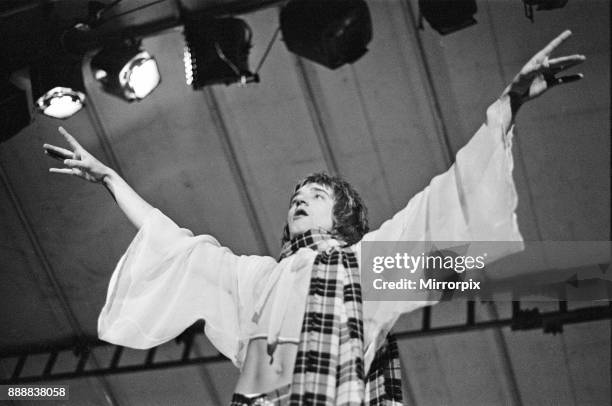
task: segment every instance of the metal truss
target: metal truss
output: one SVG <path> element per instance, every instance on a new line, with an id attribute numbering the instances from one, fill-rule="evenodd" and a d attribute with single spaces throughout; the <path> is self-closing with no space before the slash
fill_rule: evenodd
<path id="1" fill-rule="evenodd" d="M 114 374 L 164 369 L 201 364 L 207 364 L 228 361 L 222 354 L 208 356 L 192 357 L 191 352 L 195 337 L 203 333 L 204 321 L 199 321 L 190 327 L 175 339 L 176 343 L 183 346 L 181 355 L 170 361 L 155 361 L 155 355 L 158 347 L 148 350 L 144 362 L 139 364 L 121 365 L 121 358 L 125 347 L 115 346 L 93 338 L 84 344 L 81 340 L 77 345 L 56 345 L 30 346 L 0 351 L 0 361 L 17 360 L 11 378 L 0 380 L 0 384 L 22 384 L 53 381 Z M 487 321 L 476 321 L 476 301 L 467 301 L 465 323 L 431 327 L 432 306 L 423 309 L 421 327 L 417 329 L 394 333 L 398 339 L 406 339 L 495 328 L 509 327 L 513 330 L 530 330 L 542 328 L 544 333 L 562 333 L 564 325 L 608 319 L 612 319 L 612 301 L 604 302 L 605 305 L 568 310 L 567 301 L 558 301 L 558 311 L 540 312 L 538 308 L 522 309 L 520 301 L 513 301 L 512 317 Z M 114 347 L 114 351 L 108 362 L 106 367 L 86 368 L 87 360 L 95 347 Z M 35 375 L 21 376 L 29 356 L 47 356 L 46 363 L 41 373 Z M 73 352 L 77 364 L 71 372 L 53 372 L 54 367 L 60 353 Z"/>

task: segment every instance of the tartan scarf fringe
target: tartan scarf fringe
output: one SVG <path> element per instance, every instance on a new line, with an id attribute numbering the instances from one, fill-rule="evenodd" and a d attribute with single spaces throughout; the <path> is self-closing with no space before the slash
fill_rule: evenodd
<path id="1" fill-rule="evenodd" d="M 364 342 L 361 289 L 358 261 L 354 252 L 341 248 L 343 241 L 336 242 L 330 233 L 310 231 L 294 238 L 285 244 L 281 252 L 281 258 L 291 255 L 301 248 L 307 247 L 319 252 L 313 263 L 311 279 L 291 386 L 290 405 L 295 406 L 307 405 L 320 406 L 348 406 L 375 405 L 393 406 L 402 404 L 400 369 L 396 340 L 391 336 L 376 353 L 367 376 L 364 372 Z"/>

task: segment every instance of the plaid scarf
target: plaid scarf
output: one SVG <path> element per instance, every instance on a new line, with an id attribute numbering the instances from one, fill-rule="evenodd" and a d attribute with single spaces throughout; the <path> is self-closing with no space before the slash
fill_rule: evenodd
<path id="1" fill-rule="evenodd" d="M 319 252 L 313 263 L 310 285 L 291 386 L 290 405 L 336 406 L 375 405 L 402 405 L 400 369 L 397 346 L 394 338 L 390 334 L 381 348 L 377 351 L 368 374 L 364 375 L 364 350 L 362 304 L 359 266 L 355 253 L 337 243 L 330 234 L 309 231 L 294 238 L 285 244 L 281 252 L 281 259 L 293 254 L 300 248 L 308 247 Z"/>

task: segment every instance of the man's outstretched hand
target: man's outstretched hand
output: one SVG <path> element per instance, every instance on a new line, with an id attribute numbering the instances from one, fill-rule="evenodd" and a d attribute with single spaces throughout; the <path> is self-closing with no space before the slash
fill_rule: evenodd
<path id="1" fill-rule="evenodd" d="M 552 52 L 571 35 L 571 31 L 566 30 L 553 40 L 545 47 L 531 58 L 514 78 L 510 85 L 504 91 L 502 96 L 509 95 L 513 112 L 516 112 L 522 104 L 543 94 L 549 89 L 555 86 L 576 81 L 582 79 L 583 74 L 574 74 L 563 76 L 556 76 L 566 70 L 585 61 L 585 56 L 578 54 L 553 58 L 550 57 Z"/>
<path id="2" fill-rule="evenodd" d="M 66 166 L 63 168 L 50 168 L 49 171 L 55 173 L 73 175 L 94 183 L 101 183 L 111 170 L 103 164 L 80 145 L 75 138 L 66 131 L 63 127 L 59 127 L 59 131 L 65 138 L 68 143 L 72 148 L 72 151 L 67 149 L 48 144 L 43 145 L 45 154 L 62 162 Z"/>

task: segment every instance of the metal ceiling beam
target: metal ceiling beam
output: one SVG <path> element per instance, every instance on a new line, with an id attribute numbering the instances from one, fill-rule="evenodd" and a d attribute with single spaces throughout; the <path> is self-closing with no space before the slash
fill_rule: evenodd
<path id="1" fill-rule="evenodd" d="M 401 209 L 406 203 L 404 202 L 399 205 L 394 204 L 394 202 L 392 190 L 394 190 L 389 182 L 389 178 L 384 164 L 385 162 L 382 155 L 378 140 L 376 138 L 372 117 L 368 110 L 366 102 L 366 97 L 358 77 L 355 65 L 350 65 L 350 70 L 354 81 L 354 85 L 357 95 L 359 103 L 359 107 L 364 120 L 371 147 L 374 151 L 377 163 L 380 170 L 380 176 L 388 201 L 391 202 L 392 212 L 394 213 Z"/>
<path id="2" fill-rule="evenodd" d="M 421 69 L 426 79 L 423 83 L 423 88 L 429 97 L 427 98 L 430 104 L 430 109 L 432 113 L 434 124 L 437 128 L 443 155 L 446 161 L 445 164 L 450 165 L 454 160 L 454 155 L 449 133 L 447 121 L 444 115 L 439 95 L 434 84 L 434 76 L 425 49 L 419 28 L 416 25 L 417 19 L 413 10 L 412 5 L 409 1 L 403 1 L 400 4 L 404 19 L 406 23 L 406 29 L 411 30 L 410 34 L 414 37 L 418 52 L 418 56 L 415 60 L 416 64 L 420 62 Z"/>
<path id="3" fill-rule="evenodd" d="M 154 357 L 156 348 L 149 350 L 143 362 L 139 364 L 121 365 L 121 358 L 123 347 L 115 346 L 115 350 L 103 367 L 84 368 L 93 348 L 112 345 L 104 342 L 91 340 L 86 347 L 77 348 L 70 346 L 59 348 L 25 348 L 20 351 L 0 354 L 0 359 L 4 364 L 7 359 L 16 359 L 14 370 L 11 378 L 0 380 L 0 384 L 21 384 L 61 380 L 165 369 L 200 364 L 218 363 L 228 361 L 226 357 L 220 354 L 208 356 L 191 356 L 195 337 L 203 333 L 203 322 L 199 321 L 174 340 L 183 346 L 182 354 L 171 361 L 156 361 Z M 537 309 L 522 309 L 519 301 L 513 302 L 513 317 L 503 319 L 486 321 L 476 321 L 475 317 L 476 303 L 468 301 L 466 305 L 466 316 L 464 322 L 450 325 L 431 327 L 432 306 L 425 308 L 422 313 L 422 323 L 419 329 L 394 333 L 398 339 L 406 339 L 504 327 L 509 327 L 513 330 L 524 330 L 543 329 L 544 333 L 562 333 L 564 325 L 608 319 L 612 319 L 612 300 L 607 305 L 586 307 L 568 310 L 565 302 L 559 301 L 559 311 L 541 312 Z M 47 361 L 42 373 L 30 376 L 20 376 L 29 355 L 47 355 Z M 76 353 L 76 366 L 72 372 L 53 373 L 54 362 L 62 351 Z"/>
<path id="4" fill-rule="evenodd" d="M 337 138 L 328 133 L 333 126 L 325 124 L 332 120 L 326 116 L 328 109 L 323 105 L 324 98 L 314 69 L 308 66 L 306 61 L 302 58 L 292 54 L 298 79 L 313 126 L 315 134 L 318 140 L 320 149 L 328 171 L 334 175 L 340 175 L 339 167 L 331 143 L 331 138 Z"/>
<path id="5" fill-rule="evenodd" d="M 232 141 L 230 133 L 217 98 L 213 90 L 209 87 L 202 90 L 206 104 L 209 108 L 210 114 L 222 145 L 229 167 L 234 179 L 244 207 L 246 211 L 246 215 L 253 230 L 256 237 L 258 252 L 264 255 L 273 255 L 265 237 L 264 230 L 261 219 L 250 191 L 246 176 L 241 166 L 236 149 Z"/>
<path id="6" fill-rule="evenodd" d="M 217 387 L 209 371 L 206 366 L 206 362 L 205 364 L 200 363 L 200 368 L 198 368 L 199 375 L 203 385 L 205 388 L 213 404 L 222 405 L 221 397 Z M 205 357 L 202 353 L 199 345 L 193 346 L 193 351 L 194 355 L 198 358 L 203 358 Z M 189 350 L 184 347 L 183 354 L 182 353 L 183 359 L 189 356 Z"/>
<path id="7" fill-rule="evenodd" d="M 30 0 L 28 1 L 15 2 L 17 1 L 9 2 L 11 1 L 0 3 L 0 20 L 34 9 L 38 8 L 49 2 L 38 0 Z"/>
<path id="8" fill-rule="evenodd" d="M 522 396 L 512 360 L 506 339 L 501 329 L 494 329 L 492 333 L 494 343 L 497 349 L 493 355 L 499 360 L 499 367 L 502 372 L 503 379 L 500 379 L 500 388 L 509 405 L 516 406 L 521 406 L 524 404 Z M 490 319 L 499 319 L 497 306 L 492 302 L 485 310 Z M 560 307 L 559 311 L 562 312 L 567 310 L 566 302 L 562 302 L 566 304 Z M 513 304 L 515 312 L 520 310 L 520 305 L 517 309 L 517 304 Z"/>

